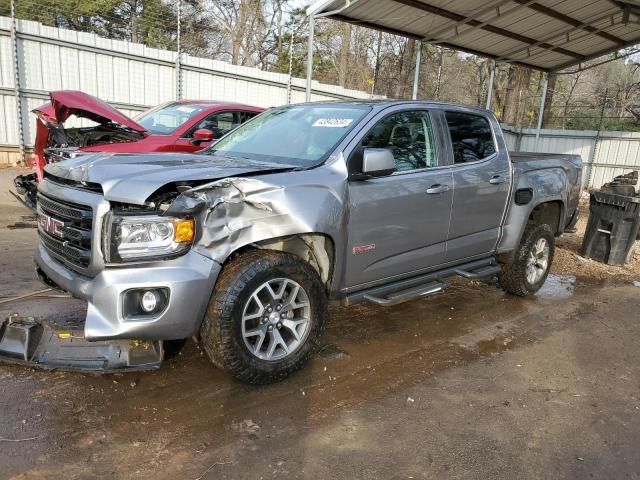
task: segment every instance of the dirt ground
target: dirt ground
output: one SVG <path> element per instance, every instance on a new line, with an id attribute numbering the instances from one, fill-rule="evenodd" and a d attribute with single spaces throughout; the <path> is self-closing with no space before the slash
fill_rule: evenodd
<path id="1" fill-rule="evenodd" d="M 540 293 L 529 299 L 514 298 L 487 284 L 459 281 L 440 295 L 390 308 L 367 306 L 333 308 L 323 350 L 305 369 L 280 384 L 262 387 L 243 386 L 212 366 L 193 341 L 155 372 L 98 376 L 0 365 L 0 479 L 141 479 L 257 479 L 280 478 L 323 479 L 541 479 L 640 479 L 640 354 L 640 287 L 640 264 L 638 254 L 631 265 L 617 269 L 578 259 L 580 233 L 561 238 L 554 273 Z M 0 170 L 0 302 L 14 295 L 43 289 L 33 273 L 32 258 L 37 239 L 26 211 L 6 192 L 14 170 Z M 0 304 L 0 319 L 13 312 L 53 318 L 82 316 L 84 304 L 71 298 L 33 298 Z"/>

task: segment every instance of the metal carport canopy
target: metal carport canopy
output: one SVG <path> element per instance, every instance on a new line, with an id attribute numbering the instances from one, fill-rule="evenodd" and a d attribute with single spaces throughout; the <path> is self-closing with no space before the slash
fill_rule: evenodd
<path id="1" fill-rule="evenodd" d="M 489 0 L 321 0 L 310 6 L 306 13 L 311 17 L 324 17 L 376 29 L 504 62 L 516 63 L 547 72 L 555 71 L 640 43 L 640 2 L 636 0 Z"/>

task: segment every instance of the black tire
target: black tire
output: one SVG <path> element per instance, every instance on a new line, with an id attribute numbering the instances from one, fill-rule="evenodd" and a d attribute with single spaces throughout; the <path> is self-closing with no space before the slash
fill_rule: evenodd
<path id="1" fill-rule="evenodd" d="M 520 296 L 527 296 L 536 293 L 542 286 L 545 282 L 550 271 L 554 256 L 555 248 L 555 237 L 552 228 L 546 224 L 527 226 L 519 246 L 510 261 L 502 264 L 502 270 L 498 275 L 499 283 L 504 290 L 509 293 Z M 547 241 L 549 248 L 548 264 L 543 276 L 533 284 L 527 278 L 527 264 L 529 256 L 537 242 L 543 238 Z"/>
<path id="2" fill-rule="evenodd" d="M 279 381 L 299 369 L 308 359 L 318 346 L 318 339 L 322 335 L 328 315 L 328 301 L 326 291 L 316 271 L 310 265 L 294 255 L 268 250 L 256 250 L 240 255 L 227 263 L 219 276 L 200 330 L 201 340 L 203 347 L 214 364 L 224 369 L 242 381 L 253 384 L 264 384 Z M 286 278 L 297 282 L 307 294 L 310 306 L 310 325 L 305 339 L 296 350 L 279 360 L 263 360 L 254 355 L 246 345 L 242 333 L 242 317 L 243 311 L 253 292 L 265 282 L 279 278 Z"/>

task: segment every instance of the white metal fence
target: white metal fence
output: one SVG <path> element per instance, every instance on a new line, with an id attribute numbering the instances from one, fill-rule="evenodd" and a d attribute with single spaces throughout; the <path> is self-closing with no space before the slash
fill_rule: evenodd
<path id="1" fill-rule="evenodd" d="M 503 126 L 509 150 L 536 152 L 578 154 L 583 158 L 583 188 L 598 188 L 616 176 L 635 170 L 640 170 L 640 133 L 632 132 L 587 131 L 542 129 L 537 143 L 535 135 L 536 129 L 519 129 L 509 126 Z"/>
<path id="2" fill-rule="evenodd" d="M 305 80 L 204 58 L 192 57 L 183 53 L 177 68 L 176 52 L 149 48 L 141 44 L 103 38 L 93 34 L 48 27 L 37 22 L 16 20 L 17 75 L 11 35 L 11 17 L 0 17 L 0 163 L 13 163 L 19 159 L 20 134 L 18 117 L 22 116 L 22 128 L 25 146 L 32 146 L 34 139 L 34 118 L 30 111 L 48 100 L 48 91 L 67 89 L 81 90 L 107 101 L 125 113 L 132 116 L 147 108 L 176 98 L 176 73 L 181 74 L 181 98 L 204 99 L 238 102 L 264 107 L 303 102 L 305 98 Z M 314 82 L 312 88 L 312 101 L 371 97 L 368 93 Z"/>

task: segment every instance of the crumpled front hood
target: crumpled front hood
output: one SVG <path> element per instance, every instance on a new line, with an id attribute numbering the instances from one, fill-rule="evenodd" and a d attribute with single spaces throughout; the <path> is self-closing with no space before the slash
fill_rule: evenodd
<path id="1" fill-rule="evenodd" d="M 87 118 L 101 124 L 111 122 L 117 123 L 137 132 L 145 134 L 148 131 L 142 126 L 107 103 L 95 97 L 80 91 L 68 90 L 50 92 L 51 102 L 35 109 L 33 111 L 44 123 L 54 122 L 58 124 L 63 124 L 71 115 L 75 115 L 81 118 Z"/>
<path id="2" fill-rule="evenodd" d="M 173 182 L 206 181 L 244 175 L 249 173 L 260 172 L 282 171 L 295 166 L 258 162 L 199 154 L 117 154 L 101 152 L 95 154 L 83 153 L 72 159 L 50 164 L 45 169 L 47 173 L 64 179 L 101 185 L 106 200 L 143 205 L 151 194 L 163 186 Z"/>

